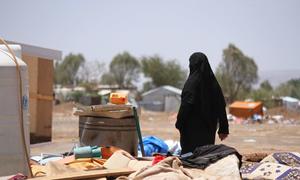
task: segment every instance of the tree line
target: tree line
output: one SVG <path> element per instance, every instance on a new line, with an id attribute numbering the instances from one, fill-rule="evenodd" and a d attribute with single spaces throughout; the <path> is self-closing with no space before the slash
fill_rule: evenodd
<path id="1" fill-rule="evenodd" d="M 91 62 L 86 61 L 82 54 L 70 54 L 66 56 L 62 62 L 55 62 L 55 76 L 54 78 L 55 84 L 68 85 L 74 86 L 78 84 L 85 85 L 98 84 L 98 83 L 110 85 L 117 85 L 121 88 L 127 88 L 132 86 L 141 79 L 140 75 L 143 74 L 146 79 L 143 86 L 143 92 L 163 85 L 170 85 L 181 89 L 182 87 L 187 75 L 187 71 L 181 67 L 177 60 L 165 60 L 161 57 L 157 55 L 143 57 L 139 59 L 135 57 L 128 52 L 124 52 L 116 55 L 110 63 L 107 71 L 105 71 L 105 65 L 96 61 L 91 67 Z M 94 78 L 89 78 L 91 76 Z"/>
<path id="2" fill-rule="evenodd" d="M 113 57 L 108 67 L 108 70 L 105 70 L 105 64 L 98 61 L 90 62 L 86 61 L 82 54 L 68 54 L 63 61 L 55 63 L 55 75 L 54 79 L 56 84 L 66 85 L 70 85 L 74 86 L 79 84 L 88 87 L 99 84 L 117 85 L 121 88 L 126 88 L 131 87 L 141 79 L 142 74 L 146 80 L 143 85 L 143 92 L 163 85 L 170 85 L 178 88 L 182 88 L 188 74 L 187 70 L 181 67 L 179 63 L 176 59 L 166 60 L 157 55 L 147 56 L 137 58 L 125 51 Z M 273 96 L 291 96 L 296 98 L 300 98 L 300 79 L 292 79 L 274 88 L 271 85 L 268 81 L 263 81 L 257 90 L 252 87 L 259 81 L 258 72 L 258 67 L 254 59 L 244 53 L 237 47 L 233 44 L 229 44 L 223 51 L 222 60 L 215 72 L 216 77 L 219 82 L 225 96 L 228 102 L 250 98 L 256 100 L 269 99 Z"/>

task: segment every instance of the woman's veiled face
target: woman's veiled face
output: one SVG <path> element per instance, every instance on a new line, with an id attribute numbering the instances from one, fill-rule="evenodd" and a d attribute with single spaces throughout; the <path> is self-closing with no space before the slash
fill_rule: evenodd
<path id="1" fill-rule="evenodd" d="M 206 63 L 208 63 L 208 61 L 206 55 L 202 53 L 198 52 L 197 53 L 193 53 L 190 57 L 189 62 L 190 73 L 192 73 L 196 71 L 198 69 L 202 71 L 204 70 L 200 68 Z"/>

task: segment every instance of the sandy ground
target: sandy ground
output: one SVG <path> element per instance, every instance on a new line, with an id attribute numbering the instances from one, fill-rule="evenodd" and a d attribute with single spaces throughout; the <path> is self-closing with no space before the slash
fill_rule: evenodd
<path id="1" fill-rule="evenodd" d="M 270 124 L 266 123 L 260 124 L 237 124 L 230 121 L 230 135 L 225 141 L 221 142 L 216 138 L 216 144 L 222 143 L 236 148 L 241 153 L 267 152 L 267 153 L 279 151 L 295 151 L 300 152 L 300 114 L 291 113 L 291 114 L 280 109 L 270 110 L 270 113 L 275 114 L 281 113 L 290 118 L 294 118 L 296 123 L 290 124 Z M 58 153 L 70 151 L 75 144 L 78 143 L 78 117 L 72 115 L 72 104 L 68 103 L 68 104 L 59 105 L 54 107 L 52 132 L 53 138 L 52 142 L 39 144 L 31 145 L 31 154 L 36 155 L 42 153 Z M 146 111 L 142 111 L 140 118 L 142 133 L 143 136 L 149 135 L 153 135 L 165 140 L 170 139 L 175 140 L 179 140 L 179 134 L 174 126 L 176 119 L 176 113 L 165 113 Z"/>

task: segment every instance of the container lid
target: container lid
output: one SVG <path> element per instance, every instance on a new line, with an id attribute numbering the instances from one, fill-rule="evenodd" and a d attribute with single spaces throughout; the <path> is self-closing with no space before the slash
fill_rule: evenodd
<path id="1" fill-rule="evenodd" d="M 15 62 L 11 59 L 13 59 L 13 57 L 9 52 L 6 46 L 2 45 L 0 45 L 0 66 L 16 66 Z M 26 63 L 24 62 L 20 59 L 21 53 L 21 46 L 17 45 L 9 45 L 9 46 L 14 52 L 17 57 L 16 56 L 17 61 L 20 66 L 26 66 Z"/>

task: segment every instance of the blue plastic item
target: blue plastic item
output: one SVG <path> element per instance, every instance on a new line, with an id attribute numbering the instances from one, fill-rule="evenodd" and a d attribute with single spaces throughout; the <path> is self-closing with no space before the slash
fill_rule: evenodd
<path id="1" fill-rule="evenodd" d="M 154 136 L 148 136 L 143 138 L 143 142 L 145 154 L 145 156 L 152 156 L 153 153 L 167 153 L 168 151 L 168 145 L 162 140 Z"/>

